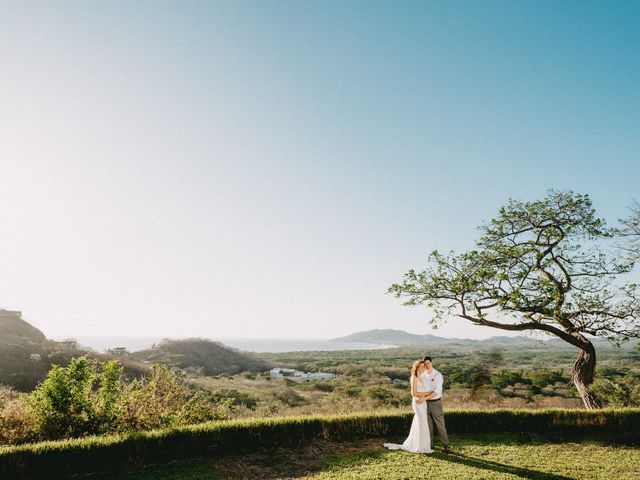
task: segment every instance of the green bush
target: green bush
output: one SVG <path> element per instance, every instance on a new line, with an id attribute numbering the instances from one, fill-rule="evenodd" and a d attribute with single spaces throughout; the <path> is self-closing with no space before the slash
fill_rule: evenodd
<path id="1" fill-rule="evenodd" d="M 292 388 L 287 388 L 284 392 L 276 394 L 276 398 L 284 404 L 290 407 L 293 407 L 303 405 L 306 403 L 306 399 Z"/>
<path id="2" fill-rule="evenodd" d="M 446 380 L 453 384 L 459 384 L 468 388 L 472 388 L 474 389 L 490 383 L 491 377 L 487 365 L 477 363 L 467 367 L 452 369 L 451 371 L 447 376 Z"/>
<path id="3" fill-rule="evenodd" d="M 117 416 L 116 406 L 120 393 L 120 376 L 123 368 L 114 361 L 106 362 L 99 367 L 95 361 L 82 357 L 72 360 L 67 367 L 53 366 L 45 379 L 30 395 L 29 404 L 37 425 L 38 436 L 43 439 L 58 439 L 112 431 Z"/>
<path id="4" fill-rule="evenodd" d="M 53 366 L 44 381 L 29 395 L 16 393 L 6 388 L 0 389 L 0 444 L 13 444 L 36 440 L 51 440 L 81 437 L 89 435 L 172 427 L 228 418 L 230 414 L 232 401 L 227 399 L 213 403 L 203 392 L 193 392 L 188 386 L 183 375 L 165 366 L 157 365 L 152 368 L 149 376 L 129 383 L 123 382 L 123 367 L 116 361 L 100 362 L 81 357 L 72 360 L 67 367 Z"/>
<path id="5" fill-rule="evenodd" d="M 558 372 L 545 370 L 535 370 L 528 374 L 527 378 L 530 380 L 531 384 L 539 390 L 546 387 L 550 385 L 554 385 L 557 383 L 564 383 L 569 384 L 571 379 L 563 376 L 562 372 Z"/>
<path id="6" fill-rule="evenodd" d="M 599 378 L 592 384 L 591 389 L 598 397 L 604 400 L 608 406 L 615 407 L 640 407 L 640 380 L 631 374 L 621 377 L 614 377 L 613 379 Z"/>
<path id="7" fill-rule="evenodd" d="M 384 402 L 393 398 L 393 394 L 384 388 L 375 386 L 374 387 L 370 387 L 365 390 L 367 396 L 372 399 L 377 401 Z"/>
<path id="8" fill-rule="evenodd" d="M 219 389 L 209 394 L 210 400 L 215 403 L 225 402 L 229 403 L 230 407 L 243 406 L 254 411 L 259 399 L 255 396 L 248 393 L 242 392 L 236 389 Z"/>
<path id="9" fill-rule="evenodd" d="M 208 421 L 216 418 L 216 413 L 204 395 L 193 394 L 186 385 L 184 374 L 175 371 L 164 365 L 153 365 L 150 376 L 140 381 L 135 380 L 127 385 L 121 397 L 120 414 L 118 431 L 150 430 L 157 428 L 164 428 Z"/>
<path id="10" fill-rule="evenodd" d="M 523 377 L 522 373 L 507 371 L 504 370 L 499 373 L 492 376 L 491 379 L 491 386 L 497 390 L 501 390 L 509 386 L 514 386 L 517 384 L 531 384 L 531 381 L 528 379 Z"/>
<path id="11" fill-rule="evenodd" d="M 82 475 L 104 471 L 120 471 L 135 467 L 192 458 L 204 458 L 245 453 L 268 447 L 296 447 L 302 444 L 319 440 L 339 441 L 369 438 L 401 438 L 407 434 L 412 417 L 411 413 L 393 414 L 366 414 L 324 417 L 306 417 L 218 422 L 180 428 L 128 434 L 118 436 L 96 437 L 0 448 L 0 478 L 23 479 L 33 480 L 51 478 L 51 471 L 60 476 Z M 596 435 L 607 438 L 630 438 L 637 441 L 640 428 L 640 409 L 591 411 L 577 410 L 541 410 L 451 411 L 445 414 L 449 433 L 528 432 L 560 436 L 583 435 Z"/>

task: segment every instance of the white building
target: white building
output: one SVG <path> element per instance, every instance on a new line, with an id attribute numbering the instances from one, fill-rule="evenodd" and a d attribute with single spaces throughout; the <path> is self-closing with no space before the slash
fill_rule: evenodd
<path id="1" fill-rule="evenodd" d="M 270 370 L 270 378 L 280 378 L 284 377 L 292 380 L 301 381 L 328 380 L 336 378 L 336 374 L 324 372 L 315 372 L 307 373 L 294 369 L 277 367 Z"/>
<path id="2" fill-rule="evenodd" d="M 291 377 L 301 377 L 305 375 L 305 373 L 294 369 L 286 368 L 274 368 L 270 370 L 270 378 Z"/>

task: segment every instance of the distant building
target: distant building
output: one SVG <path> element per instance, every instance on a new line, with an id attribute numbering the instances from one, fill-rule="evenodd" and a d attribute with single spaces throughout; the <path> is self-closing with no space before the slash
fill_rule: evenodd
<path id="1" fill-rule="evenodd" d="M 38 329 L 22 319 L 22 312 L 4 309 L 0 309 L 0 340 L 7 342 L 16 342 L 14 341 L 25 342 L 40 343 L 46 340 L 45 335 Z"/>
<path id="2" fill-rule="evenodd" d="M 293 369 L 287 368 L 272 368 L 270 371 L 270 378 L 291 377 L 300 377 L 304 375 L 304 372 Z"/>
<path id="3" fill-rule="evenodd" d="M 288 378 L 292 380 L 303 382 L 307 381 L 324 380 L 328 380 L 336 378 L 336 374 L 324 372 L 315 372 L 307 373 L 294 369 L 277 367 L 270 370 L 270 378 Z"/>

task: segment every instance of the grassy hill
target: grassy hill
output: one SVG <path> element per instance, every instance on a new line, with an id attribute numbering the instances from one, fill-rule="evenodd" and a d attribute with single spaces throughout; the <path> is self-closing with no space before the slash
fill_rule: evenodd
<path id="1" fill-rule="evenodd" d="M 24 392 L 32 390 L 45 377 L 53 364 L 65 366 L 75 357 L 85 356 L 105 360 L 113 357 L 109 355 L 96 353 L 79 345 L 73 340 L 60 342 L 48 340 L 43 332 L 24 320 L 19 312 L 0 310 L 0 384 L 4 384 Z M 118 358 L 123 364 L 127 377 L 138 377 L 149 371 L 147 366 L 127 358 Z"/>
<path id="2" fill-rule="evenodd" d="M 132 358 L 145 362 L 170 364 L 189 372 L 207 375 L 236 374 L 244 371 L 257 372 L 268 370 L 271 365 L 250 354 L 240 352 L 213 341 L 206 339 L 193 338 L 189 339 L 173 340 L 165 339 L 159 344 L 150 349 L 134 352 Z"/>
<path id="3" fill-rule="evenodd" d="M 244 371 L 258 372 L 270 369 L 269 363 L 247 354 L 229 348 L 219 343 L 203 339 L 165 340 L 150 349 L 140 351 L 124 356 L 98 353 L 84 347 L 73 340 L 60 342 L 48 340 L 43 332 L 24 320 L 19 312 L 0 310 L 0 384 L 8 385 L 20 391 L 30 391 L 44 378 L 53 364 L 64 366 L 68 364 L 73 357 L 85 356 L 102 360 L 115 358 L 122 363 L 127 377 L 139 377 L 149 371 L 148 363 L 165 363 L 192 373 L 205 375 L 236 374 Z"/>
<path id="4" fill-rule="evenodd" d="M 46 339 L 45 335 L 38 329 L 22 319 L 20 312 L 9 311 L 0 309 L 0 345 L 26 345 L 33 344 L 38 345 L 43 343 Z"/>

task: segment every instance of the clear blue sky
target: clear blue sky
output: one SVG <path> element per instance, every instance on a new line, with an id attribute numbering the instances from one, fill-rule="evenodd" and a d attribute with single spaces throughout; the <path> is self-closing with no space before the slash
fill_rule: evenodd
<path id="1" fill-rule="evenodd" d="M 330 337 L 372 328 L 398 328 L 427 334 L 426 311 L 406 308 L 383 292 L 409 268 L 420 267 L 432 249 L 463 249 L 472 245 L 478 223 L 490 218 L 509 197 L 528 199 L 542 196 L 551 187 L 590 193 L 600 213 L 614 222 L 640 194 L 640 8 L 639 2 L 345 2 L 186 2 L 3 2 L 0 18 L 0 176 L 0 306 L 23 310 L 26 318 L 51 335 L 74 334 L 277 337 Z M 497 333 L 452 322 L 441 335 L 480 337 Z"/>

